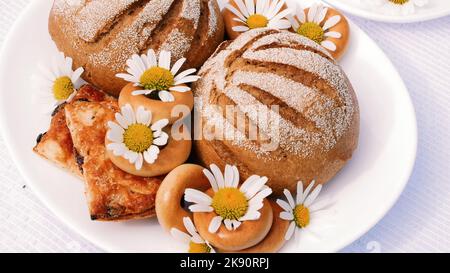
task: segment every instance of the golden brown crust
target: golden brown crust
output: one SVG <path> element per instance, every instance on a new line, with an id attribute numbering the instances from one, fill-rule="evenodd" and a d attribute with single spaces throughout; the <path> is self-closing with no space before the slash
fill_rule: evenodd
<path id="1" fill-rule="evenodd" d="M 256 245 L 262 241 L 270 231 L 272 224 L 274 215 L 270 204 L 268 200 L 264 198 L 264 206 L 258 211 L 262 214 L 258 220 L 247 221 L 243 221 L 238 229 L 230 231 L 222 224 L 216 233 L 211 233 L 207 230 L 212 219 L 218 215 L 213 212 L 198 212 L 194 213 L 194 222 L 200 235 L 207 241 L 209 242 L 221 251 L 238 251 L 252 247 Z M 214 195 L 212 189 L 205 192 L 210 196 Z"/>
<path id="2" fill-rule="evenodd" d="M 154 1 L 142 0 L 111 1 L 105 0 L 81 1 L 55 0 L 49 19 L 49 31 L 59 50 L 73 58 L 75 67 L 84 67 L 85 71 L 83 78 L 89 82 L 117 96 L 126 82 L 116 77 L 117 73 L 125 72 L 126 60 L 134 54 L 147 53 L 148 49 L 171 51 L 173 55 L 172 62 L 183 57 L 187 58 L 184 68 L 198 68 L 213 53 L 218 44 L 223 41 L 224 31 L 223 21 L 216 0 L 168 0 Z"/>
<path id="3" fill-rule="evenodd" d="M 133 219 L 147 218 L 155 215 L 155 196 L 162 178 L 141 178 L 124 172 L 118 168 L 108 159 L 104 141 L 107 128 L 107 122 L 114 120 L 114 116 L 118 109 L 117 102 L 112 101 L 104 102 L 88 102 L 78 101 L 65 107 L 66 118 L 75 148 L 83 159 L 82 169 L 86 183 L 86 191 L 91 217 L 94 220 L 107 221 L 119 221 Z"/>
<path id="4" fill-rule="evenodd" d="M 208 60 L 200 72 L 202 78 L 193 85 L 193 92 L 203 100 L 203 108 L 198 110 L 202 115 L 203 134 L 212 123 L 212 129 L 225 129 L 216 124 L 224 124 L 223 120 L 232 121 L 222 113 L 225 106 L 236 106 L 245 118 L 246 129 L 251 125 L 259 124 L 254 112 L 249 111 L 252 105 L 271 106 L 279 106 L 280 123 L 278 131 L 271 131 L 274 127 L 264 127 L 256 140 L 250 140 L 248 132 L 232 126 L 226 127 L 225 131 L 233 133 L 234 139 L 207 139 L 204 134 L 202 139 L 194 142 L 194 150 L 202 165 L 207 166 L 213 163 L 224 169 L 225 164 L 237 165 L 244 180 L 253 174 L 269 177 L 268 185 L 273 189 L 275 195 L 280 195 L 285 188 L 295 192 L 296 181 L 302 181 L 306 184 L 315 179 L 321 185 L 332 179 L 351 157 L 357 146 L 359 134 L 359 107 L 353 88 L 342 70 L 325 50 L 310 40 L 296 34 L 274 30 L 253 30 L 241 35 L 224 49 Z M 266 134 L 279 145 L 273 150 L 264 150 L 262 139 Z M 221 106 L 220 110 L 210 110 L 206 106 Z"/>
<path id="5" fill-rule="evenodd" d="M 185 92 L 181 92 L 171 91 L 171 94 L 174 96 L 175 100 L 174 102 L 163 102 L 159 100 L 148 99 L 145 95 L 133 96 L 132 92 L 141 89 L 138 87 L 136 87 L 131 83 L 125 86 L 122 90 L 119 97 L 119 106 L 121 107 L 129 103 L 136 110 L 140 105 L 152 111 L 152 123 L 162 119 L 169 119 L 170 124 L 172 124 L 178 120 L 185 117 L 187 115 L 189 115 L 193 107 L 194 99 L 192 91 Z"/>
<path id="6" fill-rule="evenodd" d="M 40 135 L 36 145 L 33 149 L 34 152 L 46 159 L 54 163 L 58 166 L 69 171 L 77 176 L 82 177 L 81 169 L 80 165 L 82 160 L 73 149 L 73 144 L 69 129 L 67 128 L 64 108 L 66 104 L 63 104 L 55 109 L 52 115 L 52 118 L 49 130 L 45 133 Z M 90 85 L 82 86 L 72 101 L 85 100 L 95 102 L 107 100 L 114 100 L 103 92 L 96 89 Z"/>

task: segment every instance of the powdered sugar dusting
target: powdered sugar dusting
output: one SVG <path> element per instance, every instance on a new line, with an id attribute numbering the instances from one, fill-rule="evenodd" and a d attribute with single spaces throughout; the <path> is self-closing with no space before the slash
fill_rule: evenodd
<path id="1" fill-rule="evenodd" d="M 75 19 L 75 23 L 77 31 L 79 37 L 87 42 L 91 42 L 94 40 L 104 27 L 111 23 L 118 14 L 120 14 L 128 8 L 132 4 L 139 0 L 99 0 L 97 1 L 91 1 L 80 11 Z"/>
<path id="2" fill-rule="evenodd" d="M 200 16 L 201 10 L 200 0 L 184 0 L 183 3 L 182 10 L 181 14 L 184 19 L 190 20 L 194 22 L 194 27 L 197 28 Z"/>
<path id="3" fill-rule="evenodd" d="M 183 33 L 177 29 L 174 29 L 168 36 L 166 40 L 161 46 L 159 50 L 161 51 L 162 50 L 171 51 L 174 60 L 175 59 L 179 59 L 185 56 L 185 55 L 189 49 L 186 45 L 190 44 L 192 40 L 192 37 L 188 37 Z"/>
<path id="4" fill-rule="evenodd" d="M 208 30 L 208 34 L 207 32 L 208 37 L 212 37 L 217 31 L 218 29 L 218 20 L 217 15 L 214 11 L 213 13 L 214 9 L 215 9 L 212 1 L 209 1 L 208 4 L 209 13 Z"/>

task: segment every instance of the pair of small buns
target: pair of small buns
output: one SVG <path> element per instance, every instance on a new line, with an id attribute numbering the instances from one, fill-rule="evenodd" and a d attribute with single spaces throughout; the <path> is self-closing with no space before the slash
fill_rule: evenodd
<path id="1" fill-rule="evenodd" d="M 334 59 L 340 59 L 346 51 L 349 43 L 350 31 L 349 23 L 344 15 L 338 11 L 332 8 L 327 8 L 326 14 L 319 23 L 319 26 L 323 28 L 328 20 L 333 17 L 337 16 L 341 17 L 337 24 L 326 29 L 327 32 L 339 33 L 339 35 L 334 37 L 328 36 L 324 37 L 325 40 L 334 44 L 336 48 L 332 50 L 327 49 Z M 226 33 L 227 33 L 230 39 L 236 39 L 241 33 L 234 30 L 232 28 L 244 26 L 244 23 L 239 21 L 236 15 L 229 9 L 225 8 L 222 13 L 225 24 Z M 228 3 L 237 10 L 242 12 L 237 4 L 235 0 L 232 0 Z M 310 7 L 302 10 L 310 22 L 312 20 L 309 16 Z M 300 24 L 300 18 L 296 15 L 291 17 Z M 289 7 L 285 3 L 279 12 L 281 12 Z M 289 30 L 295 33 L 297 30 L 293 27 Z M 323 8 L 322 6 L 314 6 L 316 7 Z M 254 0 L 255 4 L 258 1 Z M 272 2 L 273 0 L 268 1 Z"/>
<path id="2" fill-rule="evenodd" d="M 245 252 L 249 253 L 276 252 L 285 244 L 284 236 L 287 230 L 289 223 L 278 217 L 282 209 L 275 203 L 264 199 L 264 206 L 260 209 L 261 217 L 257 220 L 243 222 L 237 230 L 230 231 L 222 225 L 216 233 L 210 233 L 208 230 L 209 223 L 216 213 L 191 213 L 185 210 L 181 205 L 184 195 L 185 189 L 190 188 L 205 191 L 210 195 L 212 194 L 209 181 L 203 173 L 204 168 L 200 166 L 191 164 L 186 164 L 178 167 L 168 174 L 162 183 L 156 197 L 156 212 L 159 222 L 164 229 L 169 231 L 173 228 L 186 232 L 182 219 L 185 217 L 193 217 L 195 224 L 200 235 L 217 249 L 221 252 Z"/>

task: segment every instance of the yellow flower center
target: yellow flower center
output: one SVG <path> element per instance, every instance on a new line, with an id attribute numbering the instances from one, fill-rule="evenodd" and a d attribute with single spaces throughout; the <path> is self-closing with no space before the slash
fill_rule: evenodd
<path id="1" fill-rule="evenodd" d="M 191 241 L 189 245 L 189 249 L 188 252 L 191 253 L 209 253 L 211 252 L 211 248 L 205 243 L 199 244 L 192 241 Z"/>
<path id="2" fill-rule="evenodd" d="M 149 149 L 153 142 L 153 134 L 152 130 L 148 127 L 142 124 L 133 124 L 128 127 L 125 131 L 123 137 L 124 143 L 129 150 L 139 153 L 142 153 Z"/>
<path id="3" fill-rule="evenodd" d="M 297 205 L 294 210 L 293 215 L 294 213 L 294 220 L 297 226 L 301 228 L 304 228 L 309 225 L 310 221 L 310 212 L 308 208 L 302 205 Z"/>
<path id="4" fill-rule="evenodd" d="M 218 215 L 225 219 L 233 220 L 237 220 L 245 215 L 247 211 L 248 207 L 248 200 L 242 192 L 235 188 L 223 188 L 216 192 L 212 201 L 212 206 L 216 213 Z"/>
<path id="5" fill-rule="evenodd" d="M 388 0 L 394 4 L 401 5 L 405 4 L 410 1 L 408 0 Z"/>
<path id="6" fill-rule="evenodd" d="M 74 91 L 74 85 L 69 77 L 65 76 L 58 78 L 54 81 L 53 88 L 53 95 L 55 99 L 59 101 L 63 100 L 67 100 Z"/>
<path id="7" fill-rule="evenodd" d="M 303 24 L 298 28 L 297 33 L 310 39 L 314 41 L 319 44 L 324 40 L 324 31 L 321 26 L 316 23 L 312 22 L 307 22 Z"/>
<path id="8" fill-rule="evenodd" d="M 264 16 L 259 14 L 256 14 L 249 16 L 247 20 L 247 24 L 250 29 L 261 28 L 267 27 L 268 23 L 269 23 L 268 19 Z"/>
<path id="9" fill-rule="evenodd" d="M 164 68 L 158 67 L 152 67 L 143 73 L 140 79 L 140 84 L 147 90 L 154 90 L 159 91 L 166 90 L 174 84 L 174 75 L 168 70 Z"/>

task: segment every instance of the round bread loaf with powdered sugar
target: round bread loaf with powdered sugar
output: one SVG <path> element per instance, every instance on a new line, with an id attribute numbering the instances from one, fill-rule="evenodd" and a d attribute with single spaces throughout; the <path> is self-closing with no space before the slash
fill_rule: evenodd
<path id="1" fill-rule="evenodd" d="M 187 58 L 184 68 L 199 68 L 223 40 L 224 32 L 223 21 L 216 0 L 66 0 L 55 0 L 49 18 L 49 31 L 59 50 L 73 58 L 75 67 L 83 66 L 85 70 L 83 78 L 94 85 L 117 96 L 121 89 L 126 83 L 114 75 L 118 73 L 126 72 L 126 61 L 134 54 L 146 53 L 150 49 L 154 49 L 157 53 L 163 50 L 172 51 L 172 63 L 183 57 Z"/>
<path id="2" fill-rule="evenodd" d="M 199 125 L 195 131 L 195 150 L 198 158 L 205 166 L 214 163 L 223 167 L 227 164 L 236 165 L 245 178 L 255 174 L 269 177 L 269 184 L 276 194 L 281 194 L 284 189 L 294 190 L 298 180 L 307 184 L 314 180 L 322 184 L 328 182 L 348 161 L 357 147 L 359 135 L 359 107 L 355 93 L 346 75 L 337 63 L 325 49 L 308 39 L 290 32 L 265 29 L 255 29 L 241 35 L 232 42 L 224 42 L 214 54 L 204 65 L 199 73 L 202 78 L 194 84 L 193 91 L 198 98 L 195 108 Z"/>

